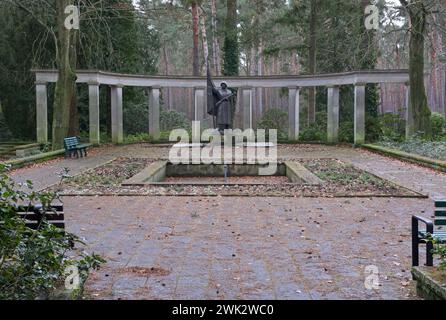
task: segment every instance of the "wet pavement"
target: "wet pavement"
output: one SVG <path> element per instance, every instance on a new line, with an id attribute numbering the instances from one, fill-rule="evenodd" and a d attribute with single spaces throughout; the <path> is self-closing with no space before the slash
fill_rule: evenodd
<path id="1" fill-rule="evenodd" d="M 87 294 L 93 299 L 416 299 L 410 273 L 411 260 L 410 219 L 412 214 L 433 215 L 433 199 L 361 198 L 284 198 L 250 197 L 64 197 L 68 230 L 84 238 L 88 245 L 87 250 L 103 255 L 108 261 L 101 270 L 92 274 L 87 284 Z M 405 187 L 428 194 L 432 198 L 446 197 L 446 174 L 360 150 L 343 147 L 309 146 L 282 146 L 279 151 L 280 159 L 311 158 L 338 158 Z M 139 145 L 119 147 L 110 147 L 94 150 L 86 160 L 58 160 L 15 171 L 11 176 L 17 181 L 34 180 L 38 189 L 59 182 L 54 172 L 68 166 L 74 175 L 103 164 L 120 156 L 160 159 L 166 158 L 169 148 L 149 148 Z M 379 289 L 368 290 L 365 285 L 370 265 L 379 270 Z"/>

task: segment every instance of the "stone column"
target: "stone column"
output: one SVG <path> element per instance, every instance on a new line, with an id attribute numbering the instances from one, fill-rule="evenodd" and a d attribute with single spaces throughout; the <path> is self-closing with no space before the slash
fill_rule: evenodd
<path id="1" fill-rule="evenodd" d="M 242 87 L 242 99 L 243 119 L 243 130 L 250 129 L 252 129 L 253 125 L 252 116 L 252 88 L 248 87 L 244 87 L 243 89 Z"/>
<path id="2" fill-rule="evenodd" d="M 122 143 L 124 138 L 123 135 L 123 109 L 122 100 L 123 96 L 122 91 L 122 86 L 118 85 L 119 86 L 111 86 L 111 105 L 112 111 L 111 109 L 112 125 L 112 142 L 117 144 Z"/>
<path id="3" fill-rule="evenodd" d="M 47 99 L 47 82 L 36 82 L 36 124 L 37 128 L 36 131 L 37 143 L 48 143 L 48 112 Z"/>
<path id="4" fill-rule="evenodd" d="M 149 132 L 153 139 L 158 140 L 160 139 L 160 87 L 151 87 L 149 90 Z"/>
<path id="5" fill-rule="evenodd" d="M 296 87 L 290 87 L 289 90 L 289 139 L 293 141 L 298 141 L 300 132 L 300 88 Z"/>
<path id="6" fill-rule="evenodd" d="M 339 137 L 339 107 L 340 109 L 339 100 L 340 92 L 338 86 L 328 87 L 327 112 L 327 143 L 337 143 L 339 140 L 338 135 Z"/>
<path id="7" fill-rule="evenodd" d="M 195 88 L 195 97 L 194 101 L 195 111 L 195 115 L 194 117 L 195 121 L 200 121 L 204 120 L 205 116 L 205 89 L 203 88 Z"/>
<path id="8" fill-rule="evenodd" d="M 414 132 L 413 131 L 414 124 L 413 120 L 413 110 L 410 104 L 410 87 L 409 83 L 405 83 L 406 93 L 405 101 L 406 107 L 406 139 L 410 139 Z"/>
<path id="9" fill-rule="evenodd" d="M 366 88 L 365 84 L 355 84 L 354 111 L 354 141 L 355 145 L 360 145 L 365 143 L 365 100 Z"/>
<path id="10" fill-rule="evenodd" d="M 90 139 L 90 143 L 97 145 L 100 144 L 100 128 L 99 105 L 99 83 L 89 83 L 89 125 Z"/>

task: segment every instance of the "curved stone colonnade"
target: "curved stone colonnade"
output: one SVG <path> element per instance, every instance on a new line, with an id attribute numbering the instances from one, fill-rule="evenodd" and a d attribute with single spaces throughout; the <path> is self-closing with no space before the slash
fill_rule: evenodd
<path id="1" fill-rule="evenodd" d="M 326 74 L 307 76 L 272 76 L 250 77 L 216 77 L 215 81 L 225 81 L 232 87 L 238 87 L 241 91 L 241 102 L 243 118 L 243 129 L 252 128 L 252 114 L 253 88 L 289 88 L 289 140 L 299 140 L 300 88 L 322 86 L 327 87 L 327 123 L 328 143 L 334 143 L 338 142 L 339 122 L 339 87 L 343 85 L 355 85 L 354 110 L 354 143 L 359 145 L 365 143 L 365 97 L 367 84 L 396 83 L 405 83 L 409 93 L 408 83 L 409 79 L 409 74 L 407 70 L 374 70 L 372 71 L 360 71 L 332 74 Z M 77 75 L 77 83 L 89 85 L 89 120 L 90 142 L 94 144 L 100 144 L 99 107 L 99 85 L 111 85 L 112 142 L 117 143 L 123 143 L 123 135 L 122 88 L 128 86 L 149 88 L 149 132 L 156 140 L 160 135 L 160 89 L 168 87 L 177 88 L 195 88 L 195 120 L 202 120 L 206 107 L 206 78 L 202 77 L 180 76 L 158 76 L 132 75 L 92 70 L 78 70 Z M 47 84 L 57 82 L 58 72 L 54 70 L 33 70 L 36 75 L 36 93 L 37 139 L 39 143 L 46 143 L 48 139 Z M 410 109 L 407 105 L 407 115 L 409 119 Z"/>

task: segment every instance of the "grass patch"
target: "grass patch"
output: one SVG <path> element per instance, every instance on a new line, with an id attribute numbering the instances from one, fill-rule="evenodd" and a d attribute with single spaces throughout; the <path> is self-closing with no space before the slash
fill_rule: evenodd
<path id="1" fill-rule="evenodd" d="M 438 160 L 446 161 L 446 141 L 428 141 L 417 139 L 402 142 L 388 141 L 384 141 L 377 143 L 377 145 L 402 151 L 408 153 L 419 155 Z"/>

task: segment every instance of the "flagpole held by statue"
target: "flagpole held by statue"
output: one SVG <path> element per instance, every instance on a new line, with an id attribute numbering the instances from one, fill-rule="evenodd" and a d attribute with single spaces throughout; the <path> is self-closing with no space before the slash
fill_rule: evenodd
<path id="1" fill-rule="evenodd" d="M 209 62 L 207 65 L 207 111 L 213 118 L 214 129 L 218 129 L 218 130 L 222 136 L 225 130 L 231 129 L 232 125 L 233 99 L 232 99 L 235 95 L 228 87 L 227 82 L 222 82 L 219 89 L 217 89 L 213 82 L 209 66 Z"/>

